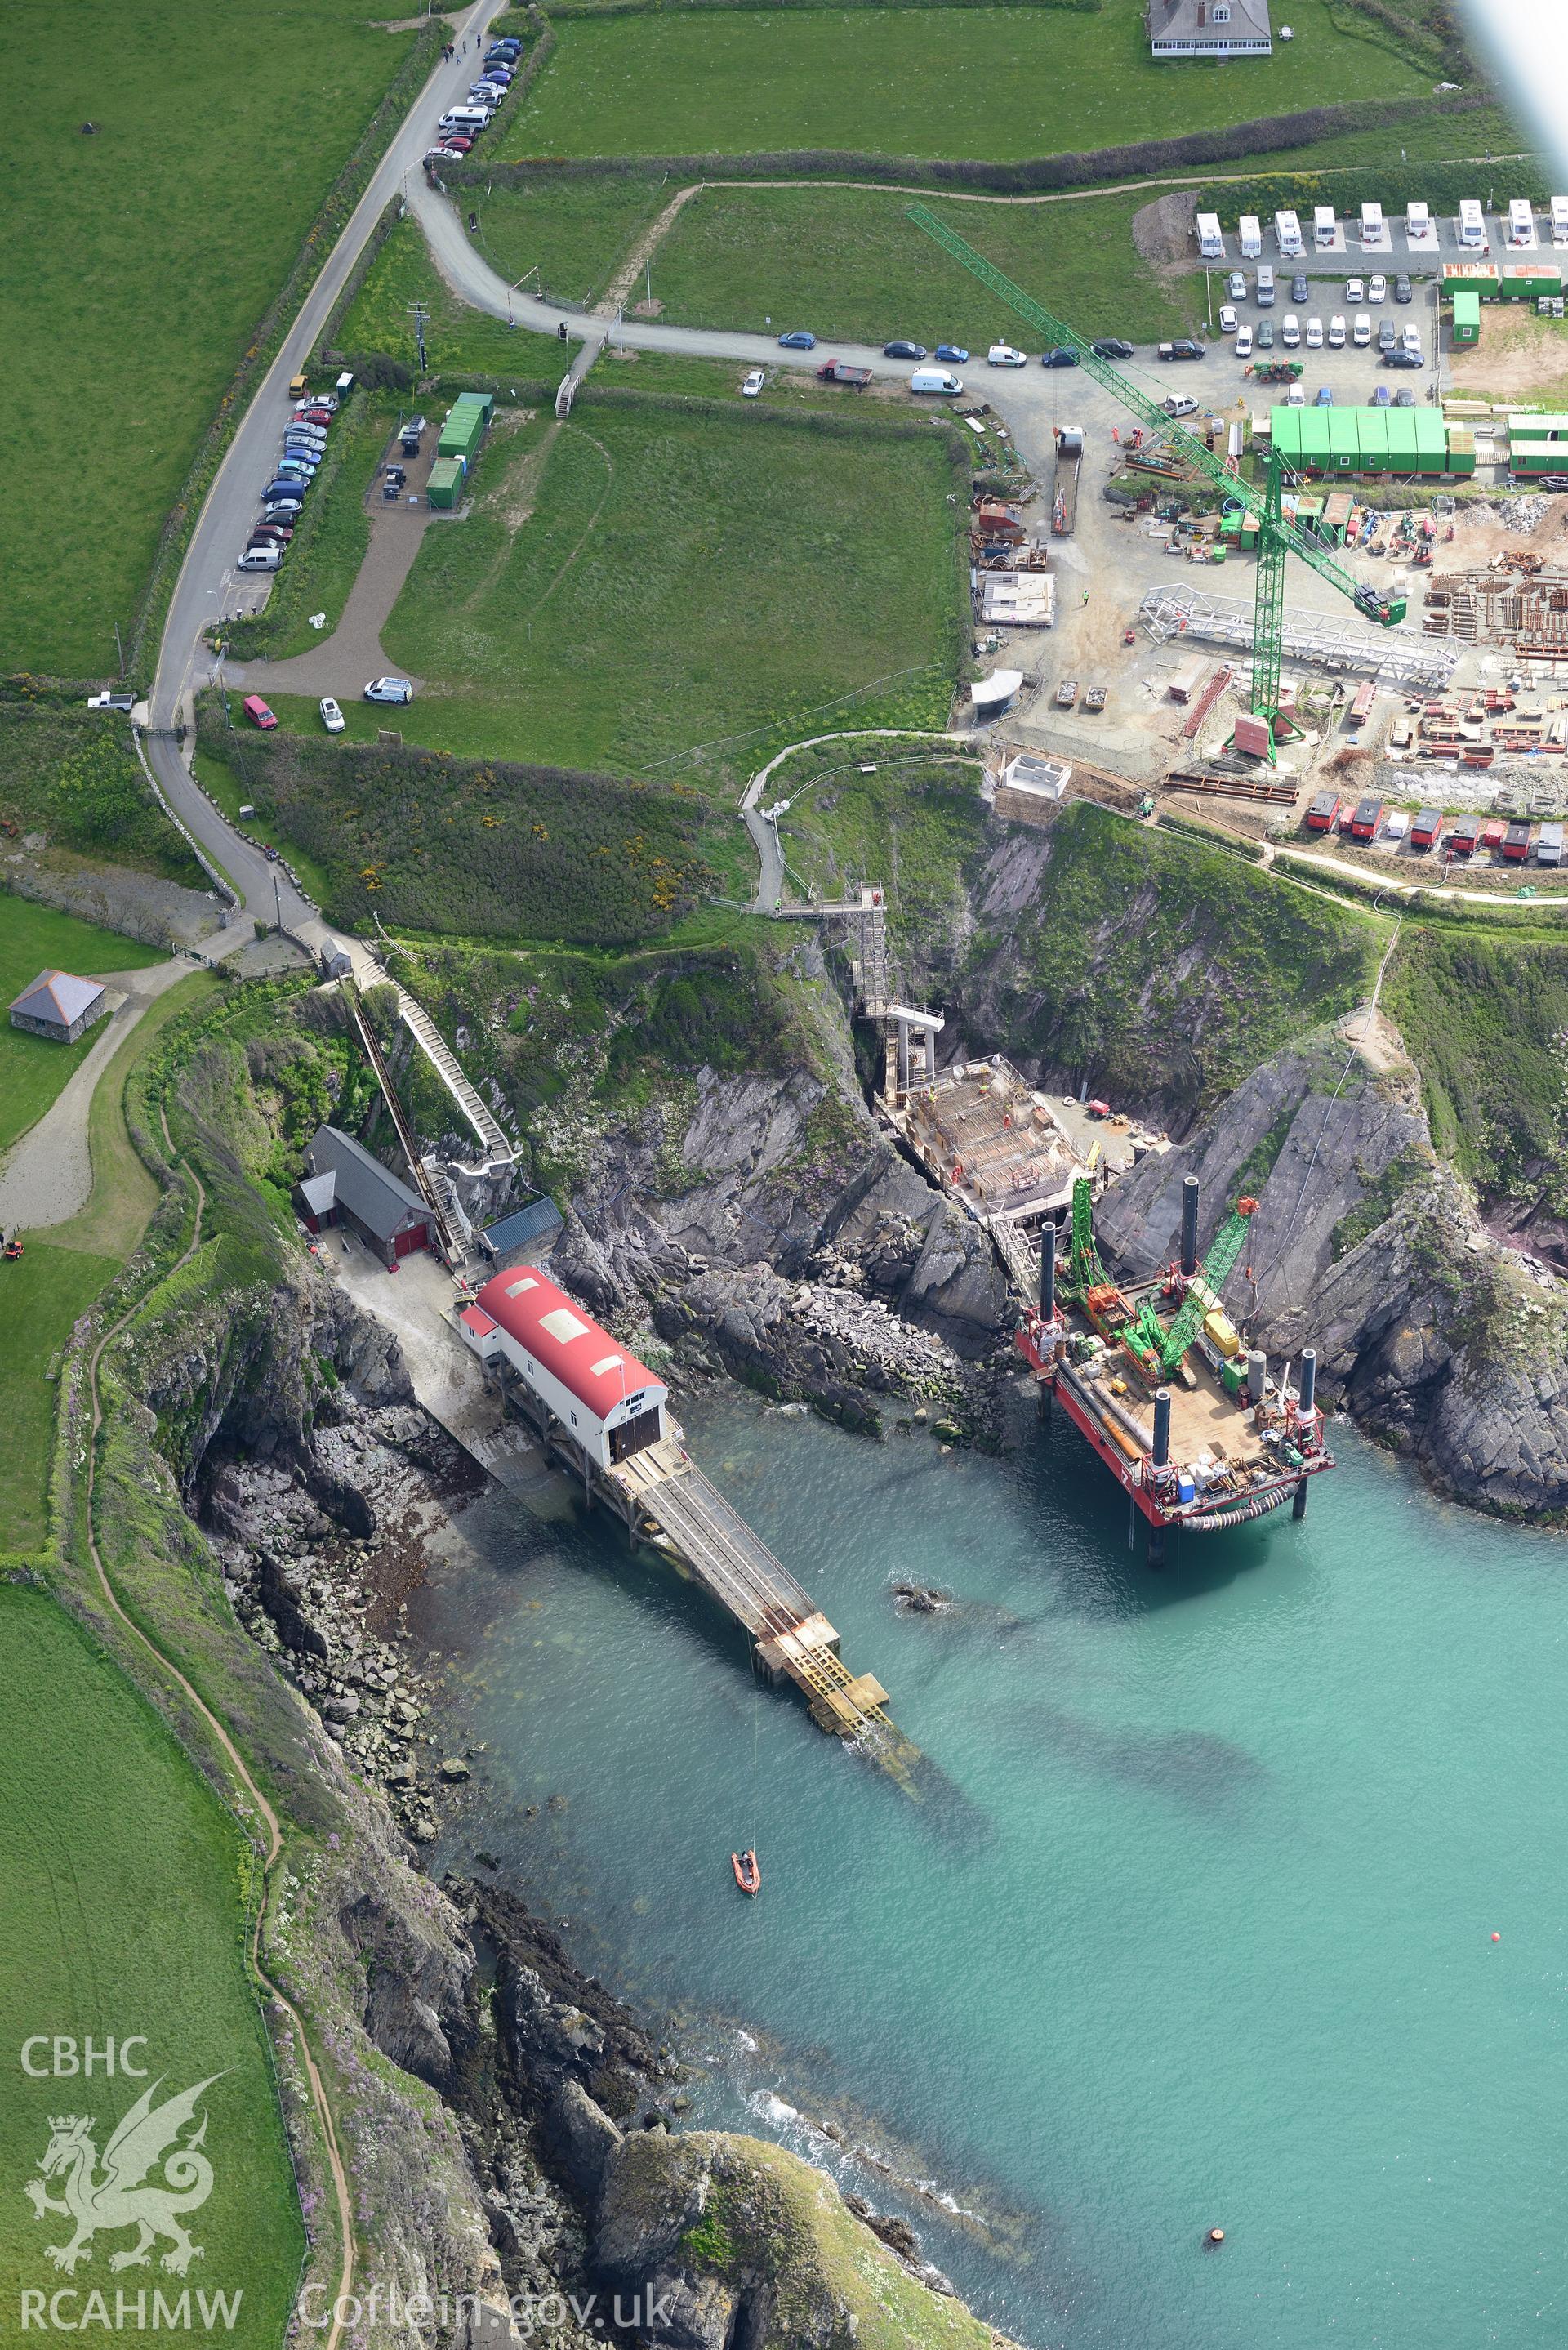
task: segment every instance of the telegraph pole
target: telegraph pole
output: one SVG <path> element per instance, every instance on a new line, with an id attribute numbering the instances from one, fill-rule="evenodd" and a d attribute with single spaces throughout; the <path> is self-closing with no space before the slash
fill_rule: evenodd
<path id="1" fill-rule="evenodd" d="M 420 371 L 422 377 L 427 371 L 426 328 L 429 314 L 427 306 L 420 301 L 406 307 L 413 319 L 419 355 Z"/>
<path id="2" fill-rule="evenodd" d="M 123 681 L 125 674 L 125 664 L 122 640 L 118 622 L 113 623 L 116 639 L 119 677 Z"/>

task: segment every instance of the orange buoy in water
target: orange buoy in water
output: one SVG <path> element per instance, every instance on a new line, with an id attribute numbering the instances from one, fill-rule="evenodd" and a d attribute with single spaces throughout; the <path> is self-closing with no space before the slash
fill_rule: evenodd
<path id="1" fill-rule="evenodd" d="M 1218 2249 L 1224 2242 L 1224 2230 L 1217 2227 L 1208 2230 L 1204 2240 L 1205 2249 Z"/>
<path id="2" fill-rule="evenodd" d="M 1501 1942 L 1501 1934 L 1495 1931 L 1490 1936 L 1491 1940 L 1494 1944 Z"/>

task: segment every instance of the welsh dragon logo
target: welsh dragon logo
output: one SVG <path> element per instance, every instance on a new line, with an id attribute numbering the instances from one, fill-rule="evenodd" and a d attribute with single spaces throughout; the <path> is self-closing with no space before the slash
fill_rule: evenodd
<path id="1" fill-rule="evenodd" d="M 109 2267 L 115 2271 L 149 2264 L 155 2241 L 166 2237 L 171 2248 L 161 2257 L 163 2270 L 183 2276 L 203 2248 L 192 2242 L 182 2219 L 205 2203 L 213 2184 L 213 2166 L 201 2148 L 206 2133 L 207 2116 L 182 2144 L 179 2134 L 193 2120 L 203 2092 L 223 2075 L 213 2075 L 154 2108 L 160 2081 L 153 2082 L 115 2127 L 103 2153 L 101 2172 L 95 2140 L 97 2122 L 90 2115 L 50 2116 L 50 2140 L 37 2165 L 41 2177 L 27 2181 L 25 2190 L 39 2220 L 55 2212 L 73 2221 L 75 2232 L 68 2243 L 45 2247 L 48 2260 L 68 2274 L 92 2254 L 92 2240 L 97 2233 L 135 2228 L 138 2241 L 110 2255 Z M 50 2197 L 46 2182 L 61 2180 L 63 2196 Z M 148 2183 L 148 2174 L 161 2162 L 161 2179 Z"/>

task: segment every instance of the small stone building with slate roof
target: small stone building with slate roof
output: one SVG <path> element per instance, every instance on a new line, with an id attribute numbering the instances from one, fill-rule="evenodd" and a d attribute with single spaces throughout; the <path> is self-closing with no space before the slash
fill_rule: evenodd
<path id="1" fill-rule="evenodd" d="M 73 1043 L 109 1010 L 108 993 L 101 983 L 47 969 L 9 1005 L 11 1024 L 15 1028 L 66 1044 Z"/>
<path id="2" fill-rule="evenodd" d="M 427 1202 L 352 1138 L 329 1124 L 321 1127 L 306 1152 L 306 1170 L 295 1191 L 293 1204 L 313 1234 L 339 1224 L 352 1231 L 389 1266 L 406 1254 L 431 1246 L 431 1217 Z"/>
<path id="3" fill-rule="evenodd" d="M 1224 57 L 1272 55 L 1272 42 L 1268 0 L 1148 0 L 1147 24 L 1154 57 Z"/>

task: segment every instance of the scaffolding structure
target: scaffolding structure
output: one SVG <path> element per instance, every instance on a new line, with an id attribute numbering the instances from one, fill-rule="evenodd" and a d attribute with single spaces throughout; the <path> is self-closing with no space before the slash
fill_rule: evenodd
<path id="1" fill-rule="evenodd" d="M 1280 650 L 1286 660 L 1339 673 L 1360 672 L 1391 684 L 1441 690 L 1446 687 L 1462 654 L 1459 643 L 1424 638 L 1405 628 L 1371 631 L 1333 613 L 1298 613 L 1284 619 Z M 1157 643 L 1184 636 L 1251 652 L 1253 645 L 1254 608 L 1251 602 L 1212 595 L 1187 586 L 1151 589 L 1142 601 L 1139 617 Z"/>

